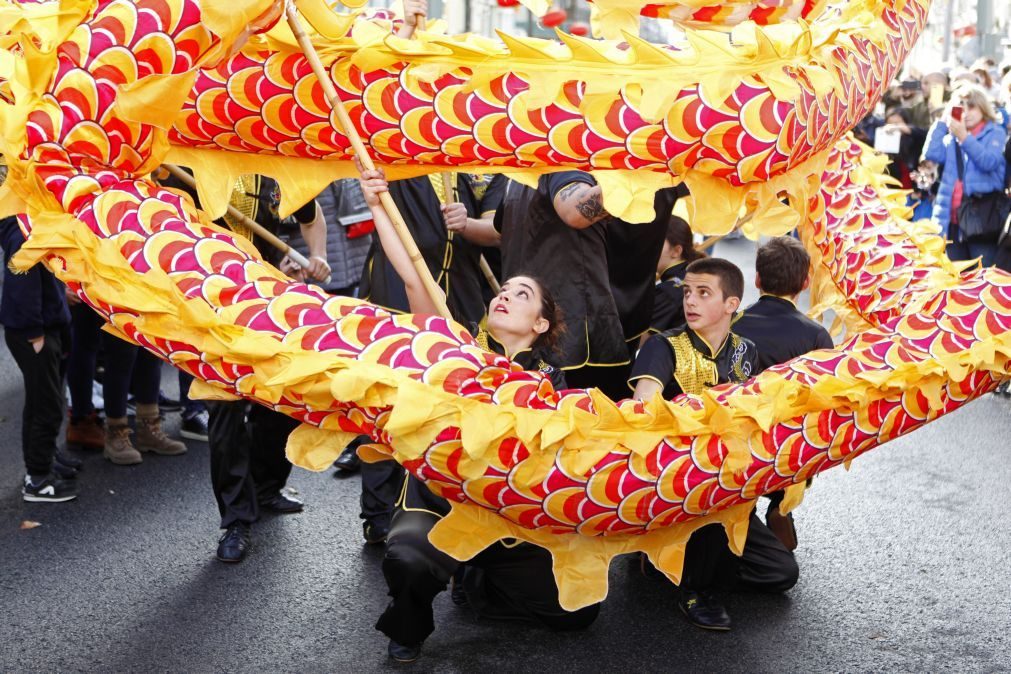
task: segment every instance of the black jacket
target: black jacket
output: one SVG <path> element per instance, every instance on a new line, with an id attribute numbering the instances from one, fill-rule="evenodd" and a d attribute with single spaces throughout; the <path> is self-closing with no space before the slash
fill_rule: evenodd
<path id="1" fill-rule="evenodd" d="M 69 326 L 70 316 L 63 284 L 47 269 L 41 264 L 36 265 L 26 273 L 13 273 L 9 267 L 10 259 L 19 250 L 25 239 L 14 217 L 0 218 L 0 246 L 3 250 L 5 268 L 0 307 L 0 322 L 8 332 L 30 339 L 42 336 L 47 329 Z"/>

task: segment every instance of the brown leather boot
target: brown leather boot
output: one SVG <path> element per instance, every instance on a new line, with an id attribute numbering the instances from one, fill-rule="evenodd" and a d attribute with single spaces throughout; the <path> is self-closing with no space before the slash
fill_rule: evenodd
<path id="1" fill-rule="evenodd" d="M 69 422 L 66 431 L 66 445 L 71 446 L 76 446 L 92 450 L 100 450 L 104 449 L 106 437 L 104 428 L 101 420 L 96 413 L 92 412 L 89 416 L 75 421 L 72 417 Z"/>
<path id="2" fill-rule="evenodd" d="M 787 550 L 793 551 L 797 548 L 798 542 L 792 514 L 783 515 L 777 507 L 770 507 L 766 514 L 766 524 L 773 533 L 777 537 Z"/>
<path id="3" fill-rule="evenodd" d="M 170 456 L 183 454 L 188 450 L 183 442 L 169 438 L 163 431 L 160 416 L 147 416 L 143 417 L 138 414 L 136 418 L 136 448 L 143 452 L 151 451 L 156 454 Z"/>
<path id="4" fill-rule="evenodd" d="M 134 465 L 142 462 L 142 456 L 133 445 L 130 439 L 131 430 L 125 422 L 115 422 L 110 419 L 105 430 L 105 440 L 103 454 L 105 458 L 118 465 Z"/>

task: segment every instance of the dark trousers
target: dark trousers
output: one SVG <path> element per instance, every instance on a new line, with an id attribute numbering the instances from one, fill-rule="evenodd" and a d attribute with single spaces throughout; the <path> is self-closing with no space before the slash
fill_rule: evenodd
<path id="1" fill-rule="evenodd" d="M 30 341 L 18 333 L 5 331 L 5 341 L 23 377 L 25 400 L 22 416 L 22 448 L 26 472 L 33 477 L 45 476 L 50 472 L 56 449 L 56 439 L 59 433 L 65 411 L 61 369 L 63 354 L 63 331 L 59 328 L 45 329 L 43 347 L 37 354 Z"/>
<path id="2" fill-rule="evenodd" d="M 706 526 L 693 533 L 686 549 L 683 577 L 681 587 L 686 590 L 705 591 L 720 589 L 731 590 L 738 589 L 772 593 L 785 592 L 795 585 L 799 576 L 799 569 L 793 553 L 787 550 L 767 526 L 752 511 L 743 555 L 739 558 L 729 549 L 727 536 L 722 526 L 717 524 Z"/>
<path id="3" fill-rule="evenodd" d="M 106 416 L 110 418 L 120 418 L 127 416 L 127 401 L 131 391 L 138 404 L 157 404 L 159 397 L 162 361 L 146 350 L 107 333 L 103 333 L 103 343 L 105 355 L 105 374 L 103 378 L 103 394 Z"/>
<path id="4" fill-rule="evenodd" d="M 221 528 L 226 528 L 237 522 L 250 524 L 259 518 L 259 504 L 272 498 L 284 487 L 292 468 L 284 453 L 288 436 L 298 424 L 294 419 L 260 406 L 241 401 L 208 402 L 209 418 L 208 430 L 212 486 L 221 517 Z"/>
<path id="5" fill-rule="evenodd" d="M 92 401 L 92 385 L 95 376 L 96 362 L 100 339 L 104 350 L 105 372 L 103 379 L 103 393 L 106 415 L 112 418 L 126 417 L 128 397 L 132 390 L 137 403 L 154 404 L 158 402 L 161 373 L 161 360 L 149 352 L 133 344 L 101 331 L 104 320 L 87 305 L 75 305 L 72 309 L 72 346 L 67 371 L 74 419 L 80 419 L 94 412 Z"/>
<path id="6" fill-rule="evenodd" d="M 404 484 L 404 468 L 393 460 L 374 463 L 361 462 L 361 518 L 380 530 L 388 530 L 396 503 Z"/>
<path id="7" fill-rule="evenodd" d="M 539 547 L 523 543 L 510 548 L 497 542 L 467 562 L 464 584 L 471 606 L 484 618 L 533 622 L 557 631 L 585 630 L 599 614 L 599 603 L 570 613 L 560 607 L 551 567 L 551 554 Z M 422 643 L 434 630 L 433 599 L 444 590 L 460 563 L 434 547 L 428 540 L 428 533 L 439 519 L 429 512 L 397 510 L 382 567 L 392 600 L 375 627 L 397 643 L 412 645 Z"/>
<path id="8" fill-rule="evenodd" d="M 103 320 L 94 310 L 82 303 L 71 306 L 71 324 L 72 340 L 67 366 L 67 380 L 73 417 L 75 421 L 88 416 L 95 410 L 92 401 L 93 384 L 95 377 L 97 359 L 100 343 Z"/>

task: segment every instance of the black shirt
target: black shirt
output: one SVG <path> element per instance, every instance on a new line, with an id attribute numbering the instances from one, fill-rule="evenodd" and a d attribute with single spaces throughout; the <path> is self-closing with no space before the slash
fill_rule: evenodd
<path id="1" fill-rule="evenodd" d="M 654 294 L 653 311 L 650 326 L 650 332 L 660 332 L 674 328 L 684 324 L 685 320 L 683 302 L 683 288 L 688 262 L 684 261 L 675 264 L 664 270 L 658 283 L 654 287 Z"/>
<path id="2" fill-rule="evenodd" d="M 632 224 L 616 218 L 606 220 L 607 263 L 610 287 L 619 315 L 626 341 L 637 339 L 650 328 L 654 307 L 655 271 L 662 251 L 667 228 L 674 205 L 681 196 L 687 195 L 687 188 L 683 185 L 657 191 L 654 198 L 655 217 L 653 221 L 640 224 Z"/>
<path id="3" fill-rule="evenodd" d="M 441 210 L 441 202 L 428 175 L 394 182 L 389 183 L 389 191 L 402 215 L 415 242 L 433 277 L 446 294 L 447 305 L 454 319 L 463 323 L 478 322 L 485 315 L 485 307 L 481 292 L 481 275 L 479 267 L 480 247 L 473 245 L 457 233 L 449 237 Z M 406 312 L 410 309 L 403 282 L 390 263 L 376 236 L 366 261 L 360 287 L 360 296 L 373 303 L 392 310 Z M 459 200 L 466 208 L 468 217 L 479 218 L 479 202 L 474 193 L 468 174 L 456 173 Z"/>
<path id="4" fill-rule="evenodd" d="M 756 302 L 747 308 L 733 326 L 733 331 L 755 343 L 758 349 L 758 372 L 818 349 L 830 349 L 834 346 L 831 337 L 826 329 L 800 312 L 790 300 L 771 295 L 764 295 Z"/>
<path id="5" fill-rule="evenodd" d="M 663 397 L 669 400 L 684 392 L 695 394 L 715 385 L 730 382 L 741 383 L 756 374 L 758 359 L 754 343 L 731 332 L 714 353 L 711 347 L 687 325 L 653 335 L 646 342 L 636 358 L 628 384 L 634 389 L 636 380 L 643 378 L 653 379 L 661 385 Z"/>
<path id="6" fill-rule="evenodd" d="M 565 186 L 575 182 L 596 184 L 590 175 L 579 171 L 567 171 L 541 176 L 536 191 L 512 181 L 508 184 L 502 206 L 496 211 L 495 226 L 502 236 L 503 280 L 526 273 L 541 279 L 553 295 L 564 316 L 567 329 L 558 346 L 558 363 L 564 370 L 587 365 L 615 365 L 629 362 L 623 331 L 608 279 L 606 228 L 602 221 L 583 229 L 570 228 L 557 214 L 553 202 L 555 196 Z"/>

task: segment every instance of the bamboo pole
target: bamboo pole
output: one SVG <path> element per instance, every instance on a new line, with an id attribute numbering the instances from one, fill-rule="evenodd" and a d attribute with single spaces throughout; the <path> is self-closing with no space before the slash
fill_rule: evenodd
<path id="1" fill-rule="evenodd" d="M 351 121 L 347 111 L 317 53 L 304 29 L 293 4 L 288 4 L 286 10 L 287 21 L 306 58 L 319 82 L 337 117 L 341 129 L 350 141 L 354 153 L 366 170 L 374 170 L 375 166 L 365 147 L 364 142 Z M 405 222 L 388 191 L 379 194 L 382 205 L 391 219 L 395 230 L 422 281 L 427 293 L 441 316 L 448 319 L 452 319 L 442 292 L 435 282 Z"/>
<path id="2" fill-rule="evenodd" d="M 495 277 L 493 272 L 489 264 L 483 254 L 479 257 L 479 265 L 481 270 L 495 295 L 499 294 L 501 290 L 501 286 L 499 282 Z"/>
<path id="3" fill-rule="evenodd" d="M 311 265 L 307 258 L 260 224 L 248 217 L 229 203 L 227 207 L 229 215 L 235 218 L 270 244 L 284 253 L 303 269 L 308 270 Z M 195 191 L 197 188 L 196 183 L 192 176 L 177 166 L 170 164 L 163 164 L 164 168 L 171 174 Z M 330 281 L 329 276 L 324 282 Z"/>
<path id="4" fill-rule="evenodd" d="M 479 267 L 494 294 L 499 294 L 501 287 L 485 257 L 482 253 L 479 257 Z M 441 178 L 446 192 L 445 197 L 448 202 L 451 195 L 454 202 L 460 202 L 459 191 L 457 183 L 453 178 L 452 172 L 446 171 L 441 173 Z M 453 238 L 453 232 L 449 232 L 448 237 L 451 242 Z"/>

